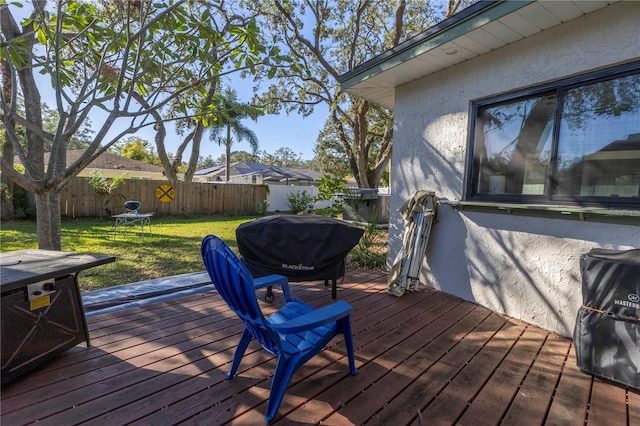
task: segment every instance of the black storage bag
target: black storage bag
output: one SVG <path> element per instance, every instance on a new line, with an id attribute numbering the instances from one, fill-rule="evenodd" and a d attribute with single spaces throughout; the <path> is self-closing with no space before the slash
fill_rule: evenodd
<path id="1" fill-rule="evenodd" d="M 337 279 L 345 274 L 345 257 L 354 246 L 358 243 L 364 232 L 362 229 L 342 221 L 318 215 L 273 215 L 242 224 L 236 230 L 237 243 L 243 262 L 255 277 L 271 274 L 285 275 L 291 281 L 297 281 Z"/>
<path id="2" fill-rule="evenodd" d="M 603 249 L 594 249 L 581 257 L 581 264 L 583 305 L 578 312 L 574 335 L 578 368 L 585 372 L 640 389 L 640 249 L 622 251 Z"/>

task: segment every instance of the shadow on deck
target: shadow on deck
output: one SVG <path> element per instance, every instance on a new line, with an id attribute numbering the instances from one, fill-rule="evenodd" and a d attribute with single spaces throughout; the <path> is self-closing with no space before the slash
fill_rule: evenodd
<path id="1" fill-rule="evenodd" d="M 397 298 L 386 294 L 386 273 L 348 270 L 337 295 L 355 308 L 352 316 L 358 376 L 349 376 L 343 343 L 337 339 L 295 374 L 274 423 L 278 424 L 381 425 L 426 424 L 511 424 L 640 425 L 640 393 L 578 371 L 571 340 L 432 289 Z M 213 290 L 88 318 L 92 348 L 76 347 L 44 366 L 3 387 L 1 398 L 1 422 L 13 426 L 36 422 L 40 425 L 103 424 L 262 424 L 275 358 L 252 342 L 240 366 L 238 376 L 230 381 L 224 380 L 243 326 Z M 293 296 L 317 307 L 331 302 L 330 289 L 321 282 L 292 283 Z M 278 292 L 273 307 L 283 300 Z M 265 312 L 274 308 L 264 302 Z"/>

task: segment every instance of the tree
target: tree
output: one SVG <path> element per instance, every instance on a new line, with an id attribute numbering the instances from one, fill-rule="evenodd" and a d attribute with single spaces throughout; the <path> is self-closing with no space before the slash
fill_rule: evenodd
<path id="1" fill-rule="evenodd" d="M 88 117 L 82 124 L 80 128 L 70 137 L 68 149 L 85 149 L 91 144 L 92 136 L 95 132 L 92 129 L 92 125 L 91 121 Z M 43 126 L 43 130 L 48 133 L 55 134 L 60 118 L 59 113 L 55 110 L 50 108 L 45 102 L 41 103 Z M 15 126 L 16 137 L 23 148 L 27 147 L 26 129 L 23 125 L 16 123 Z M 19 115 L 24 116 L 25 112 L 23 99 L 17 99 L 17 103 L 16 107 Z M 49 153 L 52 149 L 52 140 L 46 140 L 44 147 L 44 151 Z M 4 129 L 0 129 L 0 131 L 4 134 Z"/>
<path id="2" fill-rule="evenodd" d="M 93 138 L 94 131 L 92 129 L 92 123 L 89 117 L 86 118 L 74 134 L 70 136 L 67 149 L 79 150 L 80 149 L 85 149 L 89 147 Z M 60 121 L 60 116 L 58 111 L 50 108 L 46 103 L 42 103 L 43 121 L 43 130 L 50 134 L 54 134 Z M 53 147 L 53 140 L 49 141 L 46 141 L 44 146 L 45 152 L 50 152 Z M 26 138 L 24 142 L 26 145 Z"/>
<path id="3" fill-rule="evenodd" d="M 166 171 L 171 166 L 164 145 L 162 112 L 175 103 L 178 117 L 197 117 L 200 122 L 215 121 L 215 109 L 199 102 L 210 94 L 211 83 L 232 72 L 257 72 L 260 66 L 270 67 L 281 59 L 278 48 L 268 48 L 261 44 L 256 19 L 227 14 L 226 4 L 217 1 L 125 2 L 118 0 L 105 0 L 98 4 L 94 2 L 60 1 L 47 8 L 46 0 L 33 0 L 31 14 L 19 24 L 14 17 L 15 5 L 0 4 L 2 80 L 1 117 L 7 139 L 25 167 L 25 174 L 13 169 L 13 156 L 4 155 L 0 163 L 2 175 L 34 195 L 36 204 L 39 248 L 60 250 L 60 192 L 68 182 L 92 161 L 123 137 L 148 126 L 156 126 L 157 149 Z M 84 154 L 70 167 L 66 167 L 66 152 L 73 138 L 96 110 L 103 115 Z M 40 96 L 43 90 L 54 91 L 58 120 L 53 133 L 45 130 Z M 26 146 L 20 145 L 17 134 L 19 125 L 26 129 Z M 51 149 L 48 165 L 44 163 L 44 151 L 49 144 Z M 24 102 L 24 115 L 18 110 L 19 100 Z M 36 79 L 38 72 L 46 78 Z"/>
<path id="4" fill-rule="evenodd" d="M 285 147 L 281 147 L 272 154 L 264 153 L 263 156 L 263 162 L 266 164 L 275 165 L 285 167 L 305 167 L 305 162 L 302 158 L 302 154 L 298 153 L 297 155 L 291 148 Z"/>
<path id="5" fill-rule="evenodd" d="M 211 156 L 213 155 L 209 155 L 206 157 L 200 157 L 199 161 L 198 162 L 198 170 L 206 169 L 214 167 L 220 164 Z"/>
<path id="6" fill-rule="evenodd" d="M 123 140 L 115 143 L 111 149 L 116 154 L 120 156 L 155 165 L 161 165 L 160 159 L 156 153 L 154 148 L 150 142 L 135 136 L 131 136 Z"/>
<path id="7" fill-rule="evenodd" d="M 2 204 L 2 217 L 6 219 L 10 219 L 14 217 L 14 207 L 22 208 L 35 209 L 34 203 L 32 197 L 14 197 L 14 184 L 8 177 L 2 176 L 1 191 L 0 195 Z M 92 134 L 94 133 L 91 129 L 91 121 L 87 119 L 69 141 L 68 149 L 85 149 L 90 145 Z M 44 103 L 41 106 L 43 113 L 43 129 L 49 133 L 55 133 L 57 124 L 59 120 L 59 114 Z M 1 156 L 8 159 L 12 163 L 15 151 L 7 135 L 4 126 L 0 130 L 0 142 L 3 152 Z M 25 127 L 14 122 L 11 125 L 15 134 L 15 138 L 22 147 L 26 148 L 27 140 Z M 17 106 L 20 115 L 24 115 L 24 103 L 18 99 Z M 44 147 L 44 152 L 50 152 L 52 147 L 50 141 L 46 141 Z M 24 206 L 14 206 L 14 200 L 22 199 Z"/>
<path id="8" fill-rule="evenodd" d="M 244 162 L 258 164 L 263 164 L 262 156 L 261 155 L 262 151 L 259 151 L 255 154 L 244 151 L 232 151 L 230 158 L 230 163 Z M 206 163 L 210 167 L 218 165 L 226 165 L 226 154 L 222 154 L 216 159 L 214 159 L 210 156 L 206 157 L 212 161 Z M 199 167 L 202 168 L 207 168 L 205 167 Z"/>
<path id="9" fill-rule="evenodd" d="M 251 2 L 267 20 L 265 24 L 272 32 L 272 36 L 286 47 L 286 52 L 294 61 L 290 67 L 280 68 L 277 73 L 278 83 L 271 86 L 265 95 L 259 98 L 263 101 L 271 100 L 269 112 L 278 110 L 295 111 L 303 115 L 309 115 L 316 104 L 325 103 L 330 109 L 329 119 L 359 187 L 376 187 L 390 160 L 393 134 L 393 122 L 391 113 L 364 100 L 353 98 L 341 92 L 337 80 L 339 76 L 376 55 L 399 44 L 403 40 L 415 35 L 440 19 L 444 12 L 433 7 L 430 2 L 410 2 L 408 6 L 404 0 L 398 0 L 395 7 L 387 0 L 338 0 L 334 2 L 294 2 L 275 0 L 271 2 Z M 470 2 L 459 0 L 450 0 L 448 4 L 447 16 Z"/>
<path id="10" fill-rule="evenodd" d="M 256 153 L 251 153 L 244 151 L 232 151 L 230 161 L 232 163 L 240 162 L 244 162 L 258 164 L 262 162 L 261 156 L 260 155 L 260 151 Z M 222 161 L 221 164 L 225 164 L 225 161 Z"/>
<path id="11" fill-rule="evenodd" d="M 346 154 L 343 146 L 340 141 L 330 120 L 328 120 L 318 136 L 314 150 L 315 155 L 313 161 L 315 169 L 322 172 L 342 177 L 348 176 L 351 172 Z"/>
<path id="12" fill-rule="evenodd" d="M 217 113 L 215 121 L 210 129 L 210 139 L 225 147 L 225 180 L 230 181 L 231 147 L 234 142 L 238 142 L 245 140 L 249 143 L 255 155 L 259 148 L 257 136 L 254 131 L 242 124 L 241 120 L 248 118 L 256 119 L 261 113 L 261 109 L 251 104 L 238 102 L 236 92 L 231 89 L 227 89 L 222 96 L 217 99 L 216 108 Z"/>

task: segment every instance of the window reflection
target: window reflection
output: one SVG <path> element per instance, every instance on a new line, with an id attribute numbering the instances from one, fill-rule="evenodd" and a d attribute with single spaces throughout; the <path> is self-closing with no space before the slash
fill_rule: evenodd
<path id="1" fill-rule="evenodd" d="M 632 75 L 626 77 L 597 83 L 568 90 L 562 114 L 558 153 L 558 180 L 557 195 L 566 196 L 623 197 L 640 197 L 640 75 Z"/>
<path id="2" fill-rule="evenodd" d="M 482 111 L 483 132 L 480 136 L 479 176 L 477 192 L 496 194 L 502 193 L 543 195 L 544 194 L 547 168 L 549 164 L 556 99 L 554 95 L 545 95 L 487 108 Z"/>
<path id="3" fill-rule="evenodd" d="M 546 87 L 537 93 L 532 89 L 514 94 L 513 98 L 497 102 L 480 102 L 476 111 L 473 156 L 470 178 L 471 198 L 521 202 L 559 202 L 619 205 L 640 205 L 640 75 L 637 65 L 615 77 L 602 71 L 582 78 L 575 78 Z"/>

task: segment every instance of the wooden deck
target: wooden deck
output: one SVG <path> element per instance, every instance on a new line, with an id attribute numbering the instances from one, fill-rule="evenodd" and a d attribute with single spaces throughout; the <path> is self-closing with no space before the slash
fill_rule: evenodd
<path id="1" fill-rule="evenodd" d="M 349 376 L 342 341 L 337 339 L 295 374 L 274 424 L 383 425 L 423 424 L 512 425 L 640 425 L 640 394 L 578 371 L 571 340 L 431 289 L 397 298 L 386 294 L 386 274 L 368 271 L 349 271 L 339 288 L 338 298 L 351 303 L 358 376 Z M 49 364 L 3 387 L 1 398 L 1 424 L 11 426 L 34 423 L 55 426 L 80 424 L 113 425 L 231 424 L 262 425 L 275 359 L 252 342 L 236 379 L 224 381 L 242 326 L 214 291 L 93 317 L 89 320 L 92 348 L 75 347 Z M 292 283 L 293 296 L 318 307 L 330 302 L 330 288 L 320 283 Z M 275 307 L 282 297 L 276 293 Z"/>

